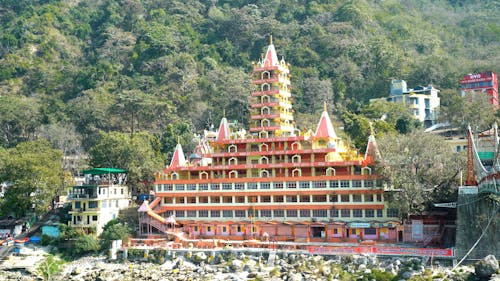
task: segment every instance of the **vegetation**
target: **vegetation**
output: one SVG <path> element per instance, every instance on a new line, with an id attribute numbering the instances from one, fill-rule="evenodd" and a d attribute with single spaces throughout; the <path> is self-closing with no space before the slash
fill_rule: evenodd
<path id="1" fill-rule="evenodd" d="M 115 240 L 121 240 L 125 243 L 127 243 L 127 239 L 131 236 L 132 232 L 130 228 L 126 224 L 122 222 L 118 219 L 113 219 L 107 223 L 104 227 L 102 232 L 99 238 L 100 238 L 101 249 L 109 249 L 112 241 Z"/>
<path id="2" fill-rule="evenodd" d="M 442 91 L 441 118 L 457 126 L 474 125 L 479 130 L 487 128 L 499 116 L 494 109 L 484 111 L 484 100 L 475 100 L 472 104 L 459 97 L 458 81 L 467 73 L 490 70 L 500 73 L 498 1 L 439 0 L 373 1 L 300 0 L 288 1 L 124 0 L 92 0 L 86 1 L 48 0 L 22 1 L 4 0 L 0 10 L 0 182 L 13 182 L 16 192 L 7 195 L 0 204 L 3 214 L 24 215 L 34 201 L 37 213 L 46 208 L 58 190 L 68 183 L 56 162 L 65 170 L 73 172 L 91 166 L 113 166 L 129 170 L 129 181 L 142 192 L 148 190 L 154 173 L 168 160 L 179 138 L 188 154 L 193 147 L 192 138 L 205 129 L 217 126 L 224 109 L 229 120 L 247 128 L 251 65 L 265 49 L 272 33 L 279 55 L 291 63 L 294 102 L 297 126 L 302 130 L 315 127 L 324 100 L 334 110 L 337 124 L 344 127 L 351 144 L 363 151 L 372 124 L 377 138 L 398 133 L 407 134 L 419 127 L 403 109 L 387 104 L 368 105 L 369 99 L 388 96 L 390 79 L 405 79 L 410 87 L 431 84 Z M 43 177 L 25 179 L 15 171 L 37 175 L 48 173 Z M 12 155 L 25 150 L 30 152 L 18 159 Z M 79 159 L 78 165 L 70 165 L 69 159 Z"/>
<path id="3" fill-rule="evenodd" d="M 64 261 L 53 255 L 48 255 L 44 261 L 38 266 L 38 273 L 42 276 L 43 280 L 48 281 L 55 280 L 54 277 L 57 273 L 59 273 L 64 262 Z"/>

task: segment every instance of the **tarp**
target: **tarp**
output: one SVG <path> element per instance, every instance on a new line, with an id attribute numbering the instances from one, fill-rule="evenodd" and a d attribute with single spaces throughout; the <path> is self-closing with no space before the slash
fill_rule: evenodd
<path id="1" fill-rule="evenodd" d="M 127 171 L 122 169 L 116 168 L 95 168 L 91 169 L 85 170 L 84 169 L 83 174 L 89 174 L 96 175 L 107 174 L 122 173 L 126 173 Z"/>

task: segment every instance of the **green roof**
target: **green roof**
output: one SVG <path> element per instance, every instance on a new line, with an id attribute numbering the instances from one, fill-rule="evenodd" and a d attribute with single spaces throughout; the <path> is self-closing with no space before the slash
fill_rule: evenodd
<path id="1" fill-rule="evenodd" d="M 89 174 L 96 175 L 107 174 L 124 173 L 128 172 L 126 170 L 115 168 L 94 168 L 92 169 L 85 170 L 84 169 L 83 174 Z"/>

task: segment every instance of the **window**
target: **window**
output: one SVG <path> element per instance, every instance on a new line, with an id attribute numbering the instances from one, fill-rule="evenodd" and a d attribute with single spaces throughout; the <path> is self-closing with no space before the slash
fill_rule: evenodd
<path id="1" fill-rule="evenodd" d="M 382 202 L 383 200 L 382 201 L 383 197 L 382 194 L 378 194 L 376 195 L 377 199 L 378 202 Z"/>
<path id="2" fill-rule="evenodd" d="M 287 188 L 297 188 L 297 186 L 296 182 L 287 182 L 286 185 Z"/>
<path id="3" fill-rule="evenodd" d="M 326 182 L 324 181 L 314 181 L 313 184 L 313 188 L 326 188 Z"/>
<path id="4" fill-rule="evenodd" d="M 310 217 L 310 210 L 300 210 L 300 216 L 305 218 L 306 217 Z"/>
<path id="5" fill-rule="evenodd" d="M 364 197 L 365 202 L 373 202 L 373 194 L 365 194 Z"/>
<path id="6" fill-rule="evenodd" d="M 235 199 L 236 203 L 245 203 L 245 196 L 236 196 Z"/>
<path id="7" fill-rule="evenodd" d="M 165 184 L 164 187 L 164 191 L 172 191 L 173 189 L 173 185 L 171 184 Z"/>
<path id="8" fill-rule="evenodd" d="M 206 227 L 207 232 L 211 232 L 212 231 L 211 226 L 207 226 L 207 229 Z"/>
<path id="9" fill-rule="evenodd" d="M 180 204 L 184 204 L 185 202 L 185 197 L 176 197 L 176 203 Z M 166 200 L 168 198 L 164 198 L 166 202 Z"/>
<path id="10" fill-rule="evenodd" d="M 208 190 L 208 184 L 199 184 L 199 190 Z"/>
<path id="11" fill-rule="evenodd" d="M 387 211 L 387 217 L 398 217 L 398 210 L 393 208 L 388 208 Z"/>
<path id="12" fill-rule="evenodd" d="M 196 190 L 196 185 L 194 184 L 187 184 L 187 190 L 193 191 Z"/>
<path id="13" fill-rule="evenodd" d="M 310 186 L 309 182 L 299 182 L 299 187 L 302 188 L 309 188 Z"/>
<path id="14" fill-rule="evenodd" d="M 327 217 L 327 210 L 313 210 L 313 217 Z"/>
<path id="15" fill-rule="evenodd" d="M 183 218 L 184 216 L 185 215 L 183 210 L 179 210 L 175 211 L 175 216 L 179 218 Z"/>
<path id="16" fill-rule="evenodd" d="M 336 194 L 332 194 L 328 197 L 330 197 L 330 202 L 338 202 L 338 196 Z"/>
<path id="17" fill-rule="evenodd" d="M 283 182 L 276 182 L 274 183 L 273 184 L 275 189 L 283 189 Z"/>
<path id="18" fill-rule="evenodd" d="M 257 203 L 258 201 L 258 197 L 256 196 L 248 196 L 248 203 Z"/>
<path id="19" fill-rule="evenodd" d="M 93 215 L 92 217 L 92 221 L 97 221 L 98 220 L 98 216 L 97 215 Z"/>
<path id="20" fill-rule="evenodd" d="M 188 197 L 187 200 L 188 203 L 194 204 L 198 203 L 196 201 L 196 197 Z"/>
<path id="21" fill-rule="evenodd" d="M 330 212 L 330 217 L 338 217 L 339 215 L 338 209 L 331 209 Z"/>
<path id="22" fill-rule="evenodd" d="M 297 196 L 293 195 L 287 195 L 286 198 L 286 202 L 297 202 Z"/>
<path id="23" fill-rule="evenodd" d="M 358 194 L 354 194 L 353 196 L 352 194 L 353 200 L 353 202 L 362 202 L 362 195 Z"/>
<path id="24" fill-rule="evenodd" d="M 274 195 L 273 202 L 277 203 L 281 203 L 284 202 L 284 197 L 281 195 Z"/>
<path id="25" fill-rule="evenodd" d="M 97 208 L 98 206 L 98 202 L 96 201 L 89 201 L 88 205 L 90 209 L 91 208 Z"/>
<path id="26" fill-rule="evenodd" d="M 362 217 L 362 209 L 353 209 L 353 217 Z"/>
<path id="27" fill-rule="evenodd" d="M 220 197 L 218 196 L 211 196 L 210 199 L 210 203 L 221 203 Z"/>
<path id="28" fill-rule="evenodd" d="M 373 187 L 374 185 L 373 186 L 373 181 L 371 180 L 368 180 L 364 181 L 364 187 Z"/>
<path id="29" fill-rule="evenodd" d="M 212 218 L 216 218 L 220 217 L 220 210 L 211 210 L 211 214 L 210 214 Z"/>
<path id="30" fill-rule="evenodd" d="M 257 189 L 258 187 L 257 183 L 255 182 L 249 182 L 251 183 L 247 183 L 247 188 L 250 189 Z"/>
<path id="31" fill-rule="evenodd" d="M 374 210 L 372 209 L 365 209 L 365 217 L 374 217 Z"/>
<path id="32" fill-rule="evenodd" d="M 300 202 L 310 202 L 310 195 L 301 195 L 300 198 Z"/>
<path id="33" fill-rule="evenodd" d="M 261 196 L 261 200 L 260 202 L 268 203 L 271 202 L 271 196 Z"/>
<path id="34" fill-rule="evenodd" d="M 328 196 L 324 195 L 313 195 L 313 199 L 312 197 L 313 202 L 327 202 L 327 198 L 326 197 Z"/>
<path id="35" fill-rule="evenodd" d="M 261 182 L 260 184 L 260 188 L 263 189 L 270 189 L 270 182 Z"/>
<path id="36" fill-rule="evenodd" d="M 343 181 L 340 181 L 340 187 L 343 188 L 349 188 L 350 184 L 349 185 L 349 181 L 345 180 L 341 180 Z"/>
<path id="37" fill-rule="evenodd" d="M 233 199 L 232 196 L 223 196 L 222 201 L 223 199 L 223 203 L 233 203 Z"/>
<path id="38" fill-rule="evenodd" d="M 261 217 L 271 217 L 271 210 L 261 210 L 260 213 L 261 213 Z"/>
<path id="39" fill-rule="evenodd" d="M 232 183 L 223 183 L 222 185 L 222 189 L 225 190 L 231 190 L 232 188 Z"/>
<path id="40" fill-rule="evenodd" d="M 199 197 L 199 203 L 206 203 L 204 204 L 208 203 L 208 197 L 206 196 L 201 196 L 203 197 Z"/>
<path id="41" fill-rule="evenodd" d="M 297 217 L 297 210 L 287 210 L 286 212 L 286 216 L 289 217 Z"/>
<path id="42" fill-rule="evenodd" d="M 350 217 L 350 209 L 342 209 L 341 212 L 341 217 Z"/>
<path id="43" fill-rule="evenodd" d="M 104 200 L 102 201 L 101 202 L 101 208 L 106 208 L 107 206 L 107 202 L 108 201 Z"/>
<path id="44" fill-rule="evenodd" d="M 364 230 L 364 234 L 367 235 L 376 235 L 376 229 L 374 228 L 367 228 L 365 229 Z"/>
<path id="45" fill-rule="evenodd" d="M 338 188 L 339 186 L 339 182 L 337 181 L 330 181 L 329 183 L 329 187 L 332 188 Z"/>
<path id="46" fill-rule="evenodd" d="M 356 188 L 360 188 L 361 186 L 361 181 L 359 180 L 356 180 L 352 181 L 352 187 Z"/>
<path id="47" fill-rule="evenodd" d="M 245 210 L 235 210 L 235 217 L 242 218 L 246 217 L 245 212 Z"/>
<path id="48" fill-rule="evenodd" d="M 199 217 L 208 217 L 208 210 L 202 210 L 198 211 L 199 213 Z"/>
<path id="49" fill-rule="evenodd" d="M 185 189 L 185 185 L 183 184 L 176 184 L 175 186 L 175 190 L 180 191 L 186 190 Z"/>
<path id="50" fill-rule="evenodd" d="M 284 210 L 274 210 L 274 217 L 284 217 Z"/>
<path id="51" fill-rule="evenodd" d="M 192 210 L 188 210 L 190 211 L 186 211 L 186 217 L 196 217 L 196 211 Z"/>
<path id="52" fill-rule="evenodd" d="M 349 195 L 341 195 L 341 202 L 349 202 L 350 200 L 349 199 Z"/>
<path id="53" fill-rule="evenodd" d="M 229 217 L 233 217 L 233 211 L 231 210 L 223 210 L 223 217 L 227 218 Z"/>
<path id="54" fill-rule="evenodd" d="M 383 217 L 383 210 L 381 209 L 377 209 L 377 217 Z"/>
<path id="55" fill-rule="evenodd" d="M 238 190 L 243 190 L 244 188 L 244 183 L 235 183 L 235 189 Z"/>
<path id="56" fill-rule="evenodd" d="M 220 184 L 218 183 L 211 183 L 210 185 L 210 189 L 213 190 L 220 190 Z"/>

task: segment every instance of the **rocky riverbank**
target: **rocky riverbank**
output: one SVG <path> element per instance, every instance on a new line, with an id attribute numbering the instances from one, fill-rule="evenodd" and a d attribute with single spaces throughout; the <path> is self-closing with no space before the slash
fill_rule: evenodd
<path id="1" fill-rule="evenodd" d="M 181 255 L 169 254 L 161 258 L 162 263 L 158 264 L 145 257 L 133 261 L 125 260 L 112 262 L 103 257 L 85 257 L 72 262 L 65 263 L 52 280 L 96 281 L 161 280 L 282 280 L 298 281 L 331 280 L 452 280 L 500 280 L 498 272 L 498 261 L 491 255 L 479 267 L 463 266 L 453 271 L 449 268 L 436 265 L 429 267 L 424 266 L 421 259 L 413 258 L 397 258 L 380 260 L 372 256 L 359 255 L 338 257 L 311 256 L 303 254 L 280 254 L 269 257 L 269 253 L 259 254 L 249 254 L 227 251 L 213 254 L 202 252 Z M 38 269 L 34 269 L 25 271 L 14 271 L 6 270 L 0 271 L 0 280 L 43 280 Z"/>

